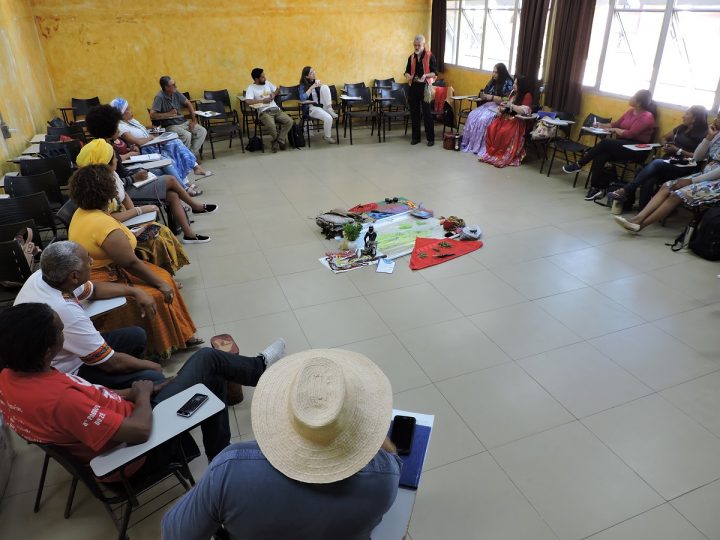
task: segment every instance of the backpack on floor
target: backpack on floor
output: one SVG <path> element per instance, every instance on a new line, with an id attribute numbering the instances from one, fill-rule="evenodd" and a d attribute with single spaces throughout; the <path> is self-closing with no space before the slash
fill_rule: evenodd
<path id="1" fill-rule="evenodd" d="M 288 143 L 292 148 L 298 149 L 307 146 L 303 135 L 303 131 L 301 125 L 294 123 L 288 133 L 287 138 Z"/>
<path id="2" fill-rule="evenodd" d="M 264 146 L 261 138 L 256 136 L 254 137 L 250 137 L 247 144 L 246 149 L 248 152 L 262 151 Z"/>
<path id="3" fill-rule="evenodd" d="M 720 261 L 720 208 L 711 208 L 703 214 L 689 243 L 689 248 L 695 253 L 706 260 L 715 261 Z"/>

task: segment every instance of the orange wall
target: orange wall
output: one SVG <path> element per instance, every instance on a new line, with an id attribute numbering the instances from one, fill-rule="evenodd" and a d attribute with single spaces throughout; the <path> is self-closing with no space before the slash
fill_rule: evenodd
<path id="1" fill-rule="evenodd" d="M 391 77 L 401 80 L 407 56 L 412 52 L 412 38 L 419 33 L 429 34 L 431 0 L 373 0 L 357 2 L 342 0 L 323 0 L 319 2 L 288 2 L 284 0 L 192 0 L 159 4 L 154 2 L 134 0 L 115 2 L 104 0 L 30 0 L 47 57 L 59 104 L 69 104 L 71 97 L 87 98 L 98 95 L 104 103 L 119 95 L 128 99 L 141 120 L 147 120 L 146 109 L 159 89 L 158 78 L 166 74 L 174 76 L 181 91 L 189 91 L 192 97 L 202 97 L 202 91 L 228 88 L 234 97 L 251 83 L 249 73 L 254 66 L 263 67 L 269 80 L 278 85 L 297 85 L 303 65 L 313 65 L 323 83 L 339 84 Z"/>
<path id="2" fill-rule="evenodd" d="M 0 112 L 8 126 L 13 129 L 11 138 L 7 139 L 0 138 L 0 174 L 17 168 L 13 165 L 8 164 L 6 160 L 19 154 L 27 145 L 28 141 L 37 131 L 45 132 L 45 122 L 54 115 L 55 96 L 46 61 L 29 5 L 25 0 L 0 0 Z"/>

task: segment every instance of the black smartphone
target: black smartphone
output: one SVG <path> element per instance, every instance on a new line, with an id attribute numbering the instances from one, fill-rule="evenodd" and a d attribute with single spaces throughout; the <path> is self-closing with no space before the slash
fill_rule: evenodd
<path id="1" fill-rule="evenodd" d="M 193 415 L 199 408 L 204 402 L 208 400 L 208 395 L 197 393 L 184 404 L 177 412 L 178 415 L 187 418 Z"/>
<path id="2" fill-rule="evenodd" d="M 393 420 L 393 426 L 391 431 L 390 438 L 396 447 L 399 455 L 409 455 L 411 452 L 412 444 L 416 422 L 415 417 L 396 415 Z"/>

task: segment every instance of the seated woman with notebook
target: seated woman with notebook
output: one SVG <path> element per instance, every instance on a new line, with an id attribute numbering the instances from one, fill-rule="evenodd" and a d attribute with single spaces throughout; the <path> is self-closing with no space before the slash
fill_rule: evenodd
<path id="1" fill-rule="evenodd" d="M 665 155 L 663 159 L 656 159 L 639 171 L 633 180 L 620 189 L 608 194 L 608 198 L 620 201 L 628 200 L 631 205 L 634 201 L 635 191 L 640 187 L 639 207 L 641 211 L 652 197 L 656 186 L 666 181 L 682 177 L 695 170 L 691 163 L 686 162 L 692 158 L 695 150 L 708 132 L 707 111 L 704 106 L 696 105 L 689 108 L 683 115 L 683 123 L 661 137 L 661 141 Z"/>
<path id="2" fill-rule="evenodd" d="M 143 154 L 157 153 L 171 160 L 178 173 L 177 177 L 185 186 L 190 184 L 187 178 L 191 170 L 199 177 L 210 177 L 213 173 L 205 170 L 199 165 L 193 152 L 182 143 L 179 138 L 160 144 L 150 144 L 157 136 L 150 133 L 146 127 L 134 117 L 133 112 L 125 98 L 118 97 L 111 101 L 111 105 L 119 111 L 122 116 L 118 126 L 120 138 L 130 146 L 137 146 Z"/>
<path id="3" fill-rule="evenodd" d="M 470 152 L 481 155 L 485 150 L 485 138 L 487 128 L 495 118 L 499 105 L 512 91 L 513 81 L 504 63 L 500 63 L 495 65 L 491 79 L 478 96 L 482 104 L 470 112 L 464 127 L 461 148 L 463 152 Z"/>
<path id="4" fill-rule="evenodd" d="M 210 242 L 210 237 L 196 234 L 191 227 L 182 204 L 184 202 L 190 206 L 194 214 L 215 212 L 218 207 L 214 204 L 203 204 L 193 201 L 173 176 L 164 176 L 153 179 L 149 182 L 144 178 L 133 175 L 124 170 L 117 158 L 112 146 L 101 138 L 97 138 L 84 146 L 78 156 L 76 161 L 79 167 L 90 165 L 109 165 L 116 181 L 121 201 L 125 200 L 125 195 L 128 195 L 127 199 L 132 205 L 132 199 L 141 200 L 156 200 L 160 203 L 167 202 L 173 217 L 177 222 L 183 232 L 182 242 L 186 244 Z"/>
<path id="5" fill-rule="evenodd" d="M 500 168 L 507 166 L 518 166 L 525 156 L 524 144 L 527 121 L 516 117 L 520 115 L 526 116 L 531 114 L 533 98 L 531 82 L 524 75 L 516 75 L 513 86 L 512 91 L 506 101 L 501 102 L 495 118 L 487 128 L 485 150 L 479 157 L 479 161 L 488 163 Z"/>
<path id="6" fill-rule="evenodd" d="M 638 160 L 647 157 L 645 153 L 625 148 L 624 145 L 643 143 L 650 143 L 654 135 L 656 127 L 656 114 L 657 108 L 649 90 L 640 90 L 628 100 L 630 107 L 619 120 L 608 124 L 599 124 L 595 127 L 603 128 L 617 138 L 606 138 L 587 151 L 577 163 L 569 163 L 562 168 L 565 173 L 574 174 L 580 171 L 584 165 L 592 162 L 591 171 L 591 184 L 584 200 L 589 201 L 604 198 L 607 187 L 607 179 L 602 173 L 606 163 L 613 161 L 625 161 Z"/>
<path id="7" fill-rule="evenodd" d="M 629 219 L 617 215 L 613 216 L 616 223 L 631 232 L 636 233 L 651 224 L 660 221 L 669 215 L 675 208 L 681 204 L 691 208 L 695 208 L 705 205 L 714 205 L 720 203 L 720 115 L 708 129 L 707 134 L 698 146 L 693 156 L 696 161 L 708 160 L 702 171 L 682 178 L 666 182 L 641 212 Z"/>
<path id="8" fill-rule="evenodd" d="M 69 239 L 83 246 L 92 259 L 90 279 L 94 281 L 120 282 L 140 288 L 155 299 L 157 311 L 155 317 L 144 317 L 140 307 L 131 300 L 126 309 L 114 310 L 103 317 L 99 330 L 131 326 L 143 326 L 148 338 L 147 357 L 155 359 L 167 359 L 174 351 L 197 345 L 203 341 L 194 336 L 196 328 L 181 296 L 177 285 L 170 274 L 156 265 L 140 260 L 135 253 L 137 238 L 128 228 L 110 215 L 110 202 L 118 196 L 117 182 L 110 167 L 106 165 L 86 165 L 77 170 L 70 179 L 70 196 L 78 207 L 72 218 L 68 230 Z M 141 206 L 137 213 L 145 211 Z M 109 146 L 105 141 L 99 141 Z"/>

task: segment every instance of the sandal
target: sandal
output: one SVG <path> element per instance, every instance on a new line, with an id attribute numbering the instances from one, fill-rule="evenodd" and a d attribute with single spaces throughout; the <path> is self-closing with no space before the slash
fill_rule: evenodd
<path id="1" fill-rule="evenodd" d="M 214 175 L 215 174 L 211 171 L 204 171 L 203 173 L 199 173 L 195 172 L 194 174 L 202 178 L 206 178 Z"/>
<path id="2" fill-rule="evenodd" d="M 202 211 L 198 211 L 192 210 L 192 214 L 212 213 L 216 212 L 218 209 L 218 205 L 216 204 L 203 204 L 203 209 Z"/>
<path id="3" fill-rule="evenodd" d="M 628 195 L 624 194 L 620 195 L 615 192 L 611 192 L 607 194 L 607 198 L 611 200 L 616 200 L 622 202 L 624 202 Z"/>
<path id="4" fill-rule="evenodd" d="M 193 336 L 192 338 L 186 341 L 186 347 L 190 348 L 191 347 L 195 347 L 204 344 L 205 342 L 203 339 L 196 336 Z"/>
<path id="5" fill-rule="evenodd" d="M 192 184 L 186 188 L 186 192 L 192 197 L 195 197 L 203 194 L 203 190 L 198 188 L 196 184 Z"/>

